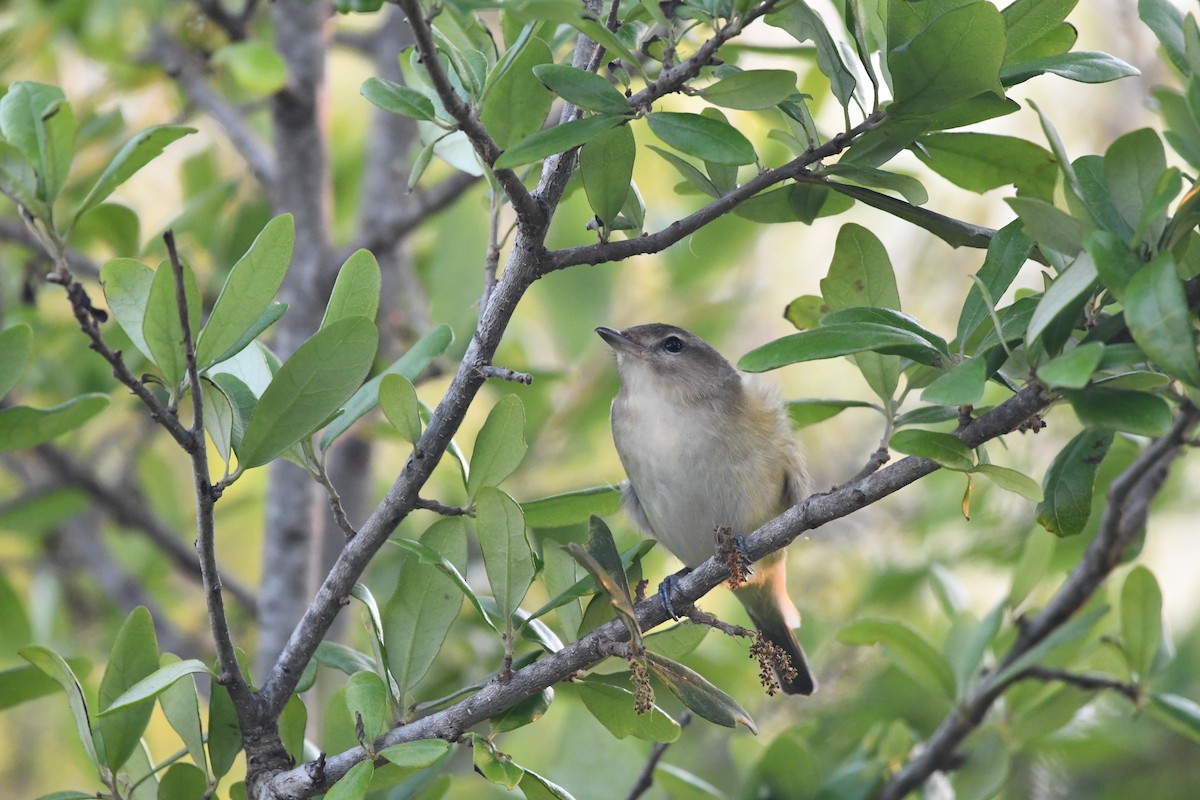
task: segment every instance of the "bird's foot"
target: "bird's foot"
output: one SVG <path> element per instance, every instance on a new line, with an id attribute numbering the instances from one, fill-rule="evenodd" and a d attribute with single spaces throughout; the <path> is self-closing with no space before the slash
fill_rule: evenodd
<path id="1" fill-rule="evenodd" d="M 668 576 L 659 584 L 657 591 L 658 596 L 665 609 L 672 619 L 676 621 L 680 620 L 680 614 L 677 613 L 671 601 L 670 596 L 672 592 L 677 590 L 677 586 L 679 579 L 691 572 L 691 568 L 685 568 L 676 573 Z"/>

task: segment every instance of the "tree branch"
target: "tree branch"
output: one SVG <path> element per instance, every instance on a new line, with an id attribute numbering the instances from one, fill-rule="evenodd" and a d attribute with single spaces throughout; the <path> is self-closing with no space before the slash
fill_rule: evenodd
<path id="1" fill-rule="evenodd" d="M 698 230 L 771 186 L 801 176 L 811 164 L 841 152 L 863 133 L 878 125 L 883 120 L 883 113 L 877 112 L 850 130 L 837 135 L 821 146 L 810 150 L 778 169 L 762 172 L 751 180 L 680 220 L 675 221 L 659 232 L 630 239 L 612 241 L 552 251 L 543 274 L 581 264 L 597 264 L 621 260 L 637 255 L 659 252 Z"/>
<path id="2" fill-rule="evenodd" d="M 1021 677 L 1025 670 L 1004 680 L 995 679 L 1082 608 L 1121 560 L 1129 545 L 1146 523 L 1150 503 L 1164 483 L 1168 467 L 1186 443 L 1188 433 L 1200 418 L 1200 411 L 1188 403 L 1177 415 L 1171 430 L 1148 446 L 1110 486 L 1106 506 L 1098 532 L 1067 579 L 1045 608 L 1022 627 L 1016 641 L 997 666 L 959 706 L 948 715 L 915 755 L 884 784 L 879 800 L 899 800 L 919 786 L 934 772 L 946 767 L 959 744 L 981 723 L 989 709 L 1011 683 Z"/>
<path id="3" fill-rule="evenodd" d="M 1064 670 L 1041 666 L 1036 666 L 1022 671 L 1015 680 L 1037 680 L 1045 682 L 1059 682 L 1089 691 L 1109 690 L 1118 692 L 1135 705 L 1139 702 L 1138 688 L 1132 684 L 1103 676 L 1074 673 Z"/>
<path id="4" fill-rule="evenodd" d="M 244 724 L 251 721 L 255 708 L 255 700 L 239 666 L 224 606 L 215 552 L 214 507 L 217 496 L 210 480 L 203 414 L 203 398 L 190 321 L 183 266 L 176 249 L 173 232 L 168 230 L 163 235 L 175 281 L 177 306 L 193 410 L 191 437 L 193 448 L 188 451 L 192 461 L 197 520 L 197 538 L 195 543 L 204 587 L 210 627 L 222 673 L 218 681 L 227 687 L 240 719 Z"/>
<path id="5" fill-rule="evenodd" d="M 525 698 L 598 662 L 610 651 L 612 644 L 628 640 L 628 631 L 623 622 L 615 620 L 600 627 L 570 645 L 514 673 L 508 682 L 492 682 L 474 695 L 446 709 L 388 732 L 379 743 L 380 747 L 425 738 L 453 739 L 471 726 L 492 717 Z M 753 561 L 784 547 L 805 532 L 845 516 L 895 492 L 939 468 L 934 462 L 909 456 L 861 480 L 832 492 L 812 496 L 768 523 L 746 539 L 746 552 Z M 959 435 L 971 447 L 1018 429 L 1029 417 L 1045 408 L 1051 400 L 1036 386 L 1023 390 L 969 424 Z M 361 747 L 327 758 L 320 782 L 304 766 L 276 775 L 269 784 L 270 797 L 300 800 L 324 790 L 364 757 Z M 730 577 L 727 563 L 714 556 L 678 581 L 676 596 L 684 603 L 693 602 Z M 656 596 L 634 606 L 640 628 L 647 630 L 668 620 L 668 614 Z M 503 276 L 496 299 L 502 299 L 508 286 Z M 439 417 L 437 412 L 426 434 L 434 430 Z M 361 532 L 351 546 L 367 539 Z"/>
<path id="6" fill-rule="evenodd" d="M 144 57 L 160 63 L 165 73 L 176 81 L 189 102 L 204 112 L 221 126 L 233 146 L 259 182 L 268 187 L 276 180 L 278 167 L 274 154 L 251 125 L 243 111 L 212 88 L 204 76 L 205 66 L 201 58 L 189 52 L 162 27 L 156 27 L 152 32 Z M 221 7 L 220 2 L 213 2 L 214 6 Z"/>
<path id="7" fill-rule="evenodd" d="M 469 139 L 477 154 L 490 169 L 502 152 L 473 110 L 458 94 L 441 64 L 430 25 L 416 0 L 398 0 L 398 4 L 407 16 L 421 60 L 443 105 Z M 547 212 L 537 204 L 517 174 L 511 169 L 494 170 L 494 175 L 504 190 L 517 214 L 518 224 L 543 224 Z"/>

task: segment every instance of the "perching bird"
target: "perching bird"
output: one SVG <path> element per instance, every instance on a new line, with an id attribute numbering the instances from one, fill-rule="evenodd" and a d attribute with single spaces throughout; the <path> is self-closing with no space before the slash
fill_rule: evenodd
<path id="1" fill-rule="evenodd" d="M 595 330 L 615 351 L 621 387 L 612 404 L 611 419 L 615 445 L 629 480 L 623 491 L 624 509 L 639 529 L 658 540 L 688 568 L 694 568 L 716 552 L 715 529 L 728 528 L 736 534 L 748 534 L 805 497 L 807 476 L 783 406 L 768 389 L 745 381 L 736 369 L 711 346 L 687 330 L 656 322 L 619 331 L 601 326 Z M 787 592 L 782 551 L 758 561 L 748 582 L 733 591 L 765 638 L 788 654 L 797 674 L 793 679 L 778 675 L 784 692 L 810 695 L 817 687 L 793 630 L 800 617 Z"/>

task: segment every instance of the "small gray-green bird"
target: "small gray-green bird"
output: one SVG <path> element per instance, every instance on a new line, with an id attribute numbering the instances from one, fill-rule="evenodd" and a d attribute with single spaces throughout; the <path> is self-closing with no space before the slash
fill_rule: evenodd
<path id="1" fill-rule="evenodd" d="M 719 526 L 746 535 L 800 501 L 806 495 L 807 477 L 784 407 L 766 388 L 744 381 L 739 372 L 709 344 L 684 329 L 657 322 L 619 330 L 603 327 L 595 329 L 615 352 L 621 387 L 612 404 L 611 419 L 615 445 L 628 477 L 623 493 L 624 508 L 637 527 L 660 542 L 689 568 L 697 566 L 715 553 L 715 531 Z M 797 674 L 793 679 L 778 675 L 785 693 L 809 695 L 817 685 L 792 628 L 799 626 L 799 614 L 787 593 L 783 552 L 778 552 L 759 562 L 747 583 L 733 591 L 765 638 L 788 653 Z"/>

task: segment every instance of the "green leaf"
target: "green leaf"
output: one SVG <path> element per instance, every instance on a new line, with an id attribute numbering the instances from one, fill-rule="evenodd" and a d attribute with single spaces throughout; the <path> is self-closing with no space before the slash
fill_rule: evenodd
<path id="1" fill-rule="evenodd" d="M 410 556 L 400 567 L 395 590 L 385 606 L 382 618 L 388 668 L 399 689 L 402 708 L 408 706 L 410 690 L 428 671 L 461 607 L 462 594 L 455 582 L 430 565 Z M 419 542 L 446 558 L 461 574 L 466 568 L 467 552 L 465 524 L 461 518 L 447 518 L 438 521 L 423 533 Z"/>
<path id="2" fill-rule="evenodd" d="M 387 690 L 382 679 L 372 669 L 353 674 L 345 687 L 345 701 L 352 718 L 362 720 L 363 739 L 367 742 L 372 742 L 385 730 L 388 714 Z"/>
<path id="3" fill-rule="evenodd" d="M 975 465 L 974 455 L 969 447 L 959 439 L 951 434 L 915 429 L 907 429 L 896 432 L 889 441 L 890 448 L 906 454 L 930 460 L 948 469 L 959 471 L 971 471 Z"/>
<path id="4" fill-rule="evenodd" d="M 1101 281 L 1113 296 L 1123 301 L 1129 281 L 1143 266 L 1141 259 L 1118 237 L 1106 230 L 1099 230 L 1089 233 L 1084 240 L 1084 247 L 1092 258 Z"/>
<path id="5" fill-rule="evenodd" d="M 863 618 L 844 626 L 838 633 L 837 640 L 845 644 L 861 646 L 881 644 L 889 658 L 903 671 L 923 686 L 941 694 L 951 701 L 955 698 L 956 680 L 948 662 L 933 646 L 916 631 L 904 623 L 894 620 L 875 618 Z"/>
<path id="6" fill-rule="evenodd" d="M 921 398 L 925 401 L 931 403 L 952 406 L 974 405 L 982 398 L 989 372 L 988 359 L 981 355 L 963 361 L 957 364 L 949 371 L 939 376 L 922 391 Z"/>
<path id="7" fill-rule="evenodd" d="M 550 91 L 577 106 L 590 111 L 617 114 L 628 114 L 630 110 L 627 100 L 609 81 L 599 75 L 564 64 L 544 63 L 533 68 L 533 73 Z"/>
<path id="8" fill-rule="evenodd" d="M 501 60 L 493 70 L 493 75 L 502 70 L 497 78 L 488 77 L 489 84 L 480 114 L 481 121 L 492 135 L 498 146 L 504 149 L 541 129 L 554 101 L 554 94 L 546 89 L 535 73 L 540 66 L 548 64 L 554 59 L 550 49 L 541 39 L 534 37 L 528 40 L 518 54 L 510 61 Z"/>
<path id="9" fill-rule="evenodd" d="M 79 427 L 108 406 L 109 398 L 102 394 L 85 394 L 48 409 L 38 409 L 22 406 L 0 409 L 0 452 L 23 450 L 54 439 Z"/>
<path id="10" fill-rule="evenodd" d="M 410 381 L 402 375 L 392 374 L 384 376 L 379 385 L 379 404 L 384 414 L 393 427 L 405 441 L 416 445 L 420 437 L 422 428 L 420 416 L 420 404 L 416 395 L 415 389 Z"/>
<path id="11" fill-rule="evenodd" d="M 267 223 L 244 254 L 231 269 L 196 345 L 196 361 L 202 370 L 237 353 L 233 348 L 263 317 L 272 307 L 272 302 L 282 283 L 290 264 L 295 238 L 294 219 L 289 213 L 275 217 Z"/>
<path id="12" fill-rule="evenodd" d="M 87 211 L 107 198 L 116 188 L 124 183 L 145 165 L 159 156 L 167 146 L 186 135 L 196 132 L 194 128 L 175 125 L 160 125 L 143 130 L 123 146 L 105 168 L 76 211 L 74 218 L 75 222 Z"/>
<path id="13" fill-rule="evenodd" d="M 114 202 L 106 202 L 94 207 L 78 221 L 72 232 L 72 239 L 76 246 L 86 251 L 97 243 L 102 243 L 116 253 L 136 253 L 141 249 L 140 222 L 137 213 L 127 206 Z"/>
<path id="14" fill-rule="evenodd" d="M 785 29 L 800 45 L 810 40 L 815 44 L 818 70 L 825 76 L 829 78 L 832 92 L 844 109 L 849 106 L 856 84 L 854 76 L 844 63 L 837 43 L 831 35 L 822 18 L 806 3 L 784 4 L 780 9 L 766 17 L 767 24 Z"/>
<path id="15" fill-rule="evenodd" d="M 515 730 L 535 722 L 542 717 L 549 708 L 554 698 L 554 688 L 547 687 L 502 712 L 489 720 L 489 733 L 493 736 L 497 734 Z"/>
<path id="16" fill-rule="evenodd" d="M 878 238 L 866 228 L 855 224 L 846 224 L 839 231 L 827 276 L 820 281 L 821 294 L 830 312 L 865 306 L 901 310 L 901 305 L 894 272 L 886 250 Z M 873 346 L 860 349 L 877 351 L 855 356 L 854 362 L 875 394 L 885 401 L 889 401 L 897 389 L 899 377 L 899 365 L 896 359 L 883 358 Z"/>
<path id="17" fill-rule="evenodd" d="M 456 566 L 434 549 L 418 542 L 401 538 L 391 538 L 389 542 L 418 556 L 422 563 L 434 566 L 453 582 L 460 589 L 484 622 L 494 630 L 499 630 L 493 616 L 480 600 Z"/>
<path id="18" fill-rule="evenodd" d="M 156 697 L 184 676 L 197 673 L 213 674 L 203 662 L 196 659 L 189 659 L 168 664 L 154 671 L 131 685 L 104 708 L 98 716 L 102 719 L 127 708 L 136 706 L 148 699 Z"/>
<path id="19" fill-rule="evenodd" d="M 493 165 L 493 169 L 509 169 L 538 161 L 548 156 L 566 151 L 586 143 L 605 131 L 625 121 L 625 116 L 602 114 L 560 124 L 546 130 L 538 131 L 523 139 L 504 151 Z"/>
<path id="20" fill-rule="evenodd" d="M 334 441 L 362 417 L 377 406 L 380 385 L 385 375 L 396 374 L 401 375 L 414 383 L 433 360 L 445 350 L 453 340 L 453 334 L 449 325 L 441 324 L 424 335 L 399 358 L 380 373 L 362 385 L 345 404 L 342 413 L 330 423 L 320 440 L 321 450 L 327 450 Z"/>
<path id="21" fill-rule="evenodd" d="M 255 95 L 264 96 L 280 91 L 286 86 L 288 78 L 288 67 L 282 56 L 267 42 L 255 39 L 225 43 L 212 54 L 211 63 L 227 70 L 235 82 L 243 89 Z"/>
<path id="22" fill-rule="evenodd" d="M 366 376 L 372 364 L 377 344 L 377 333 L 373 322 L 363 317 L 350 317 L 321 329 L 306 342 L 283 364 L 258 402 L 246 430 L 239 453 L 239 466 L 249 468 L 265 464 L 311 433 L 352 397 Z"/>
<path id="23" fill-rule="evenodd" d="M 27 364 L 32 350 L 32 330 L 27 324 L 19 323 L 0 332 L 0 400 L 9 393 L 17 383 Z"/>
<path id="24" fill-rule="evenodd" d="M 155 272 L 147 300 L 142 328 L 142 333 L 154 362 L 162 372 L 168 387 L 176 387 L 185 377 L 187 368 L 174 271 L 169 263 L 163 261 Z M 193 335 L 199 329 L 201 299 L 194 274 L 185 263 L 183 269 L 184 286 L 190 329 Z"/>
<path id="25" fill-rule="evenodd" d="M 1013 86 L 1044 73 L 1055 74 L 1073 81 L 1092 84 L 1108 82 L 1141 74 L 1137 68 L 1112 55 L 1097 51 L 1074 51 L 1004 66 L 1000 72 L 1000 79 L 1004 86 Z"/>
<path id="26" fill-rule="evenodd" d="M 1037 522 L 1049 531 L 1060 537 L 1071 536 L 1082 531 L 1090 514 L 1096 476 L 1101 462 L 1107 453 L 1114 435 L 1106 430 L 1093 428 L 1080 432 L 1057 454 L 1046 473 L 1043 482 L 1044 500 L 1035 509 Z"/>
<path id="27" fill-rule="evenodd" d="M 1142 128 L 1123 135 L 1114 141 L 1106 151 L 1103 162 L 1103 173 L 1108 196 L 1118 212 L 1131 229 L 1137 229 L 1147 206 L 1155 195 L 1156 185 L 1167 169 L 1166 158 L 1162 142 L 1157 133 L 1149 128 Z"/>
<path id="28" fill-rule="evenodd" d="M 1040 199 L 1029 197 L 1012 197 L 1004 199 L 1018 216 L 1023 224 L 1025 231 L 1042 245 L 1072 257 L 1082 249 L 1084 236 L 1090 231 L 1087 225 L 1051 203 Z"/>
<path id="29" fill-rule="evenodd" d="M 1050 330 L 1056 329 L 1065 322 L 1074 323 L 1083 303 L 1096 291 L 1098 277 L 1095 265 L 1090 256 L 1085 252 L 1077 258 L 1053 281 L 1040 300 L 1029 321 L 1025 336 L 1026 344 L 1034 344 Z M 1047 343 L 1046 351 L 1052 351 L 1052 343 Z"/>
<path id="30" fill-rule="evenodd" d="M 221 777 L 229 772 L 237 755 L 242 750 L 242 736 L 235 709 L 227 689 L 214 681 L 211 685 L 211 695 L 209 703 L 208 728 L 208 744 L 209 760 L 214 776 Z"/>
<path id="31" fill-rule="evenodd" d="M 159 703 L 171 726 L 181 738 L 193 762 L 207 774 L 208 766 L 198 700 L 196 684 L 194 679 L 175 681 L 159 695 Z M 165 667 L 181 662 L 179 658 L 170 654 L 163 654 L 160 659 L 161 666 Z"/>
<path id="32" fill-rule="evenodd" d="M 719 789 L 693 773 L 669 763 L 661 762 L 654 767 L 654 783 L 662 786 L 673 800 L 723 800 L 728 796 Z"/>
<path id="33" fill-rule="evenodd" d="M 575 800 L 571 794 L 561 787 L 542 776 L 529 770 L 525 770 L 520 783 L 518 787 L 524 795 L 526 800 Z"/>
<path id="34" fill-rule="evenodd" d="M 580 172 L 589 204 L 595 214 L 605 226 L 609 227 L 623 208 L 630 190 L 636 150 L 635 138 L 630 126 L 624 125 L 605 131 L 584 145 L 580 151 Z"/>
<path id="35" fill-rule="evenodd" d="M 0 102 L 0 135 L 24 155 L 36 175 L 36 198 L 46 204 L 53 203 L 64 185 L 70 168 L 76 135 L 76 125 L 73 113 L 62 90 L 56 86 L 25 81 L 18 81 L 11 84 Z M 18 174 L 24 194 L 28 187 L 28 174 L 18 166 Z"/>
<path id="36" fill-rule="evenodd" d="M 1087 385 L 1103 357 L 1105 346 L 1098 341 L 1077 346 L 1042 364 L 1037 367 L 1037 377 L 1048 386 L 1067 389 L 1080 389 Z"/>
<path id="37" fill-rule="evenodd" d="M 469 733 L 468 737 L 472 744 L 474 768 L 478 773 L 491 782 L 512 790 L 521 782 L 525 772 L 520 766 L 513 762 L 510 756 L 497 750 L 491 740 L 474 733 Z"/>
<path id="38" fill-rule="evenodd" d="M 928 202 L 929 196 L 923 184 L 914 177 L 871 167 L 865 167 L 849 163 L 828 165 L 825 170 L 827 174 L 839 177 L 845 181 L 863 186 L 889 190 L 902 196 L 907 203 L 918 206 Z"/>
<path id="39" fill-rule="evenodd" d="M 587 570 L 597 587 L 608 599 L 613 609 L 628 629 L 634 646 L 640 650 L 641 632 L 637 621 L 623 561 L 618 553 L 609 528 L 599 517 L 592 516 L 589 521 L 589 536 L 585 546 L 570 542 L 564 546 L 568 553 Z M 532 615 L 538 616 L 553 605 L 553 601 Z"/>
<path id="40" fill-rule="evenodd" d="M 1127 575 L 1121 591 L 1120 606 L 1122 641 L 1133 679 L 1143 684 L 1150 676 L 1163 634 L 1162 611 L 1162 593 L 1152 572 L 1144 566 L 1138 565 Z"/>
<path id="41" fill-rule="evenodd" d="M 863 187 L 830 181 L 817 188 L 826 188 L 879 209 L 930 232 L 953 247 L 984 248 L 990 242 L 992 233 L 991 229 L 981 227 L 907 203 L 903 200 Z M 822 216 L 847 210 L 842 207 L 834 206 L 827 212 L 830 206 L 822 206 L 818 215 Z"/>
<path id="42" fill-rule="evenodd" d="M 531 528 L 557 528 L 585 522 L 593 515 L 604 516 L 616 513 L 620 506 L 620 490 L 612 486 L 599 486 L 522 502 L 521 509 L 527 525 Z"/>
<path id="43" fill-rule="evenodd" d="M 1169 0 L 1138 0 L 1138 15 L 1144 24 L 1153 31 L 1171 61 L 1178 70 L 1186 75 L 1191 72 L 1186 50 L 1184 31 L 1184 15 L 1181 9 Z"/>
<path id="44" fill-rule="evenodd" d="M 367 758 L 351 767 L 324 795 L 325 800 L 364 800 L 375 771 L 373 761 Z"/>
<path id="45" fill-rule="evenodd" d="M 532 582 L 535 572 L 532 554 L 525 532 L 525 523 L 519 506 L 511 497 L 490 485 L 484 485 L 476 495 L 476 527 L 489 584 L 500 608 L 502 618 L 508 620 L 520 604 Z"/>
<path id="46" fill-rule="evenodd" d="M 646 117 L 652 132 L 665 143 L 684 154 L 719 164 L 741 165 L 755 163 L 756 157 L 753 146 L 746 137 L 735 128 L 725 123 L 696 114 L 675 112 L 655 112 Z"/>
<path id="47" fill-rule="evenodd" d="M 143 333 L 144 318 L 155 274 L 154 270 L 139 261 L 129 258 L 115 258 L 105 263 L 100 272 L 100 279 L 109 308 L 125 333 L 141 353 L 148 359 L 153 359 Z"/>
<path id="48" fill-rule="evenodd" d="M 108 767 L 115 773 L 131 756 L 148 724 L 153 710 L 153 692 L 124 705 L 111 713 L 106 713 L 126 692 L 157 671 L 159 663 L 158 645 L 152 618 L 145 607 L 139 606 L 132 612 L 118 631 L 106 669 L 99 688 L 99 703 L 102 712 L 98 721 Z"/>
<path id="49" fill-rule="evenodd" d="M 378 263 L 374 255 L 365 249 L 360 249 L 351 255 L 340 269 L 328 302 L 320 327 L 324 328 L 343 319 L 358 316 L 374 321 L 378 312 L 381 287 L 381 275 Z"/>
<path id="50" fill-rule="evenodd" d="M 757 733 L 756 725 L 751 717 L 734 699 L 696 672 L 685 666 L 652 652 L 646 652 L 644 656 L 647 668 L 656 677 L 687 707 L 700 716 L 716 724 L 732 728 L 741 723 L 753 733 Z"/>
<path id="51" fill-rule="evenodd" d="M 1051 199 L 1057 174 L 1057 168 L 1053 155 L 1044 148 L 1021 138 L 982 133 L 968 132 L 964 133 L 933 133 L 922 137 L 913 151 L 927 166 L 954 184 L 970 191 L 981 193 L 1012 183 L 1021 193 L 1047 200 Z"/>
<path id="52" fill-rule="evenodd" d="M 1067 397 L 1081 422 L 1088 427 L 1100 427 L 1153 437 L 1164 434 L 1171 426 L 1171 409 L 1166 400 L 1156 394 L 1104 387 L 1093 387 L 1085 390 L 1067 392 Z"/>
<path id="53" fill-rule="evenodd" d="M 714 198 L 721 197 L 721 192 L 706 175 L 688 161 L 673 153 L 653 145 L 647 145 L 648 149 L 652 150 L 670 163 L 689 185 L 702 193 Z M 789 207 L 787 211 L 794 219 L 794 214 Z M 754 198 L 747 202 L 753 203 Z"/>
<path id="54" fill-rule="evenodd" d="M 366 654 L 345 645 L 328 641 L 322 641 L 318 646 L 313 659 L 323 666 L 327 666 L 341 671 L 349 677 L 361 671 L 374 669 L 374 660 Z"/>
<path id="55" fill-rule="evenodd" d="M 970 472 L 983 475 L 1001 488 L 1015 493 L 1029 500 L 1041 503 L 1044 499 L 1044 495 L 1041 487 L 1033 479 L 1021 472 L 991 464 L 977 464 Z"/>
<path id="56" fill-rule="evenodd" d="M 894 87 L 894 101 L 888 108 L 889 117 L 897 118 L 923 116 L 987 92 L 1003 98 L 1003 89 L 999 77 L 1005 49 L 1004 23 L 998 10 L 989 3 L 971 3 L 946 12 L 932 21 L 912 39 L 890 50 L 887 59 Z"/>
<path id="57" fill-rule="evenodd" d="M 98 758 L 94 738 L 95 733 L 90 720 L 87 702 L 81 685 L 74 671 L 58 654 L 46 647 L 34 645 L 21 648 L 18 652 L 20 656 L 47 675 L 60 685 L 66 693 L 69 707 L 73 717 L 78 735 L 90 760 L 98 767 L 102 766 Z"/>
<path id="58" fill-rule="evenodd" d="M 822 399 L 811 398 L 800 400 L 790 401 L 786 403 L 787 412 L 793 428 L 800 428 L 809 426 L 831 418 L 837 415 L 847 408 L 872 408 L 879 410 L 877 405 L 863 401 L 836 399 Z"/>
<path id="59" fill-rule="evenodd" d="M 0 138 L 0 194 L 6 195 L 25 208 L 36 218 L 44 219 L 47 211 L 46 204 L 38 195 L 38 177 L 31 163 L 20 150 Z"/>
<path id="60" fill-rule="evenodd" d="M 202 800 L 208 790 L 208 779 L 205 773 L 195 765 L 187 763 L 173 763 L 164 773 L 158 786 L 157 793 L 157 800 Z"/>
<path id="61" fill-rule="evenodd" d="M 1076 5 L 1079 0 L 1016 0 L 1000 12 L 1006 27 L 1006 62 L 1013 55 L 1058 30 L 1069 13 Z"/>
<path id="62" fill-rule="evenodd" d="M 915 334 L 926 342 L 947 360 L 950 358 L 946 341 L 936 334 L 923 327 L 914 317 L 891 308 L 855 306 L 832 311 L 824 316 L 821 321 L 821 325 L 870 324 L 877 324 Z M 831 307 L 837 304 L 830 303 Z"/>
<path id="63" fill-rule="evenodd" d="M 787 70 L 763 69 L 757 70 L 739 71 L 699 90 L 700 96 L 713 104 L 727 108 L 753 110 L 771 108 L 796 93 L 796 73 Z"/>
<path id="64" fill-rule="evenodd" d="M 576 690 L 588 711 L 616 738 L 621 739 L 631 735 L 644 741 L 673 742 L 679 738 L 681 731 L 679 724 L 657 705 L 652 705 L 648 712 L 639 714 L 635 710 L 635 698 L 631 692 L 623 688 L 598 681 L 580 680 L 570 685 Z"/>
<path id="65" fill-rule="evenodd" d="M 591 572 L 561 591 L 532 613 L 529 619 L 535 619 L 576 599 L 597 592 L 597 585 Z M 643 539 L 620 554 L 619 559 L 623 571 L 628 569 L 656 544 L 653 540 Z M 609 587 L 615 592 L 620 593 L 619 585 L 625 576 L 612 574 Z M 575 559 L 579 551 L 587 553 L 580 548 L 562 548 Z M 603 525 L 603 522 L 593 515 L 597 523 L 590 523 L 590 526 Z M 611 540 L 611 531 L 607 535 Z"/>
<path id="66" fill-rule="evenodd" d="M 435 119 L 435 109 L 431 100 L 421 92 L 383 78 L 368 77 L 360 87 L 360 94 L 377 107 L 388 112 L 418 120 L 430 121 Z"/>
<path id="67" fill-rule="evenodd" d="M 1200 743 L 1200 705 L 1189 698 L 1178 695 L 1165 693 L 1161 694 L 1155 693 L 1151 695 L 1151 702 L 1148 709 L 1151 714 L 1172 729 L 1196 743 Z"/>
<path id="68" fill-rule="evenodd" d="M 1162 253 L 1130 278 L 1125 291 L 1125 319 L 1134 340 L 1150 358 L 1168 372 L 1192 386 L 1200 386 L 1200 365 L 1197 361 L 1195 342 L 1187 299 L 1173 259 L 1169 253 Z"/>
<path id="69" fill-rule="evenodd" d="M 440 739 L 421 739 L 390 746 L 379 751 L 378 755 L 399 767 L 415 770 L 431 766 L 443 758 L 451 749 L 451 743 Z"/>
<path id="70" fill-rule="evenodd" d="M 783 337 L 749 352 L 738 361 L 738 368 L 751 372 L 763 372 L 795 363 L 824 359 L 868 351 L 899 355 L 930 365 L 937 363 L 942 355 L 923 338 L 907 331 L 883 325 L 867 323 L 829 325 Z"/>
<path id="71" fill-rule="evenodd" d="M 467 485 L 468 498 L 475 498 L 481 488 L 488 486 L 497 486 L 518 467 L 528 448 L 524 438 L 525 424 L 524 407 L 518 395 L 510 394 L 501 398 L 491 410 L 476 439 Z"/>

